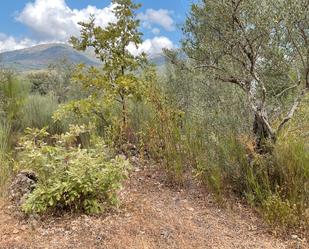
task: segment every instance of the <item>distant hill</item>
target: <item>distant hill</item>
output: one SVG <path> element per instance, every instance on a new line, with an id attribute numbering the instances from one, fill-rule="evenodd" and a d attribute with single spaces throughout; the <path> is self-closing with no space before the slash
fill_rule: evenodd
<path id="1" fill-rule="evenodd" d="M 13 68 L 18 71 L 27 71 L 44 69 L 49 65 L 58 61 L 65 58 L 72 63 L 83 63 L 89 65 L 99 65 L 99 62 L 93 57 L 85 53 L 80 52 L 67 45 L 63 44 L 44 44 L 24 49 L 1 53 L 0 54 L 0 64 L 4 65 L 7 67 Z"/>
<path id="2" fill-rule="evenodd" d="M 52 63 L 56 63 L 62 59 L 66 59 L 70 62 L 75 64 L 82 63 L 93 66 L 100 65 L 100 63 L 94 56 L 89 53 L 84 52 L 80 52 L 67 45 L 63 44 L 43 44 L 24 49 L 0 53 L 0 65 L 4 65 L 6 67 L 12 68 L 18 71 L 23 72 L 45 69 Z M 164 56 L 159 54 L 148 58 L 150 62 L 160 67 L 164 65 L 165 61 Z"/>
<path id="3" fill-rule="evenodd" d="M 158 66 L 161 66 L 166 64 L 166 60 L 163 54 L 157 54 L 155 55 L 154 55 L 149 58 L 149 62 Z"/>

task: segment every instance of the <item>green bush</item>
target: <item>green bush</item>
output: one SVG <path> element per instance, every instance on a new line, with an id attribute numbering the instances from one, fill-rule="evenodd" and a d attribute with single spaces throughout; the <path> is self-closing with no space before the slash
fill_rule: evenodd
<path id="1" fill-rule="evenodd" d="M 22 207 L 23 211 L 27 213 L 43 213 L 50 210 L 68 210 L 83 211 L 90 214 L 102 212 L 104 208 L 117 203 L 117 191 L 121 186 L 121 182 L 126 176 L 129 165 L 127 161 L 120 157 L 112 159 L 108 156 L 107 150 L 103 143 L 97 139 L 93 138 L 94 145 L 90 148 L 81 148 L 79 141 L 79 135 L 90 131 L 84 126 L 71 126 L 68 133 L 60 135 L 50 138 L 46 130 L 31 129 L 27 129 L 26 134 L 21 141 L 21 151 L 19 155 L 19 167 L 33 170 L 38 176 L 39 180 L 34 190 L 28 197 Z M 48 144 L 47 140 L 52 140 L 53 145 Z"/>

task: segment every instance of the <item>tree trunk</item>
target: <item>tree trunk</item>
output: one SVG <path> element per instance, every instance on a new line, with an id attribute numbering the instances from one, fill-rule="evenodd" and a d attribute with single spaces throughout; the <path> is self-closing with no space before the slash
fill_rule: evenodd
<path id="1" fill-rule="evenodd" d="M 121 132 L 122 142 L 126 142 L 127 140 L 127 118 L 128 114 L 127 107 L 127 103 L 126 99 L 124 95 L 121 95 L 122 109 L 122 123 Z"/>
<path id="2" fill-rule="evenodd" d="M 271 143 L 275 143 L 276 141 L 276 136 L 269 124 L 267 115 L 266 114 L 265 110 L 257 110 L 255 113 L 254 121 L 253 126 L 253 132 L 255 136 L 256 140 L 256 148 L 257 152 L 261 153 L 265 153 L 269 152 L 267 148 L 265 147 L 265 143 L 266 141 L 270 141 Z"/>

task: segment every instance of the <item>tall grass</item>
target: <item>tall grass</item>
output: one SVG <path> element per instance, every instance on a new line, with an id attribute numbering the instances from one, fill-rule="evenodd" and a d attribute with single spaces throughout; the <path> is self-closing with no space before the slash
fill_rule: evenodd
<path id="1" fill-rule="evenodd" d="M 54 123 L 53 118 L 52 120 L 53 113 L 57 110 L 58 106 L 58 101 L 54 96 L 50 95 L 30 95 L 25 102 L 24 106 L 22 107 L 21 112 L 20 124 L 23 130 L 28 127 L 41 129 L 48 126 L 50 130 L 54 133 L 56 133 L 63 129 L 62 124 L 58 123 Z"/>
<path id="2" fill-rule="evenodd" d="M 2 114 L 11 124 L 13 130 L 18 130 L 20 125 L 19 119 L 20 117 L 20 112 L 23 105 L 29 93 L 29 85 L 27 81 L 24 81 L 16 76 L 13 72 L 4 72 L 4 79 L 0 86 L 0 98 L 1 96 L 0 105 L 0 110 Z"/>
<path id="3" fill-rule="evenodd" d="M 272 154 L 261 155 L 255 152 L 253 140 L 249 137 L 230 134 L 224 138 L 214 140 L 207 143 L 204 152 L 196 157 L 196 162 L 195 175 L 212 190 L 219 201 L 223 200 L 224 196 L 231 193 L 246 199 L 252 205 L 258 207 L 261 213 L 270 224 L 282 227 L 299 228 L 309 229 L 309 151 L 304 139 L 298 137 L 280 138 L 273 148 Z"/>
<path id="4" fill-rule="evenodd" d="M 3 197 L 5 192 L 4 190 L 12 172 L 12 170 L 8 161 L 7 154 L 9 152 L 10 148 L 10 144 L 11 126 L 9 122 L 4 119 L 0 121 L 0 197 Z"/>

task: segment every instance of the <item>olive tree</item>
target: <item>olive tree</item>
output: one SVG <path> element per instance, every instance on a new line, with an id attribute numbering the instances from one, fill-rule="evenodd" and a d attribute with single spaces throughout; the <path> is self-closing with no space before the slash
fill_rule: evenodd
<path id="1" fill-rule="evenodd" d="M 305 79 L 305 84 L 299 84 L 301 76 L 294 77 L 299 70 L 298 63 L 304 56 L 304 52 L 309 46 L 305 47 L 306 40 L 302 31 L 303 27 L 307 38 L 308 30 L 303 26 L 309 23 L 304 21 L 301 26 L 294 23 L 303 18 L 308 17 L 308 10 L 301 5 L 304 0 L 292 1 L 285 0 L 291 6 L 285 6 L 281 0 L 220 0 L 203 0 L 199 3 L 193 4 L 183 29 L 185 36 L 183 40 L 183 48 L 186 53 L 195 63 L 194 70 L 202 70 L 216 81 L 237 85 L 245 92 L 248 100 L 247 102 L 254 114 L 253 131 L 256 137 L 258 149 L 263 141 L 268 139 L 275 143 L 278 134 L 282 128 L 292 117 L 302 97 L 308 89 L 308 84 Z M 270 114 L 271 110 L 279 110 L 273 106 L 272 98 L 282 95 L 292 89 L 299 90 L 300 94 L 296 94 L 295 100 L 287 115 L 281 120 L 276 128 L 272 124 Z M 279 106 L 280 114 L 275 117 L 281 116 L 284 109 Z M 294 15 L 288 16 L 288 13 L 296 11 Z M 278 90 L 273 91 L 274 87 Z"/>

